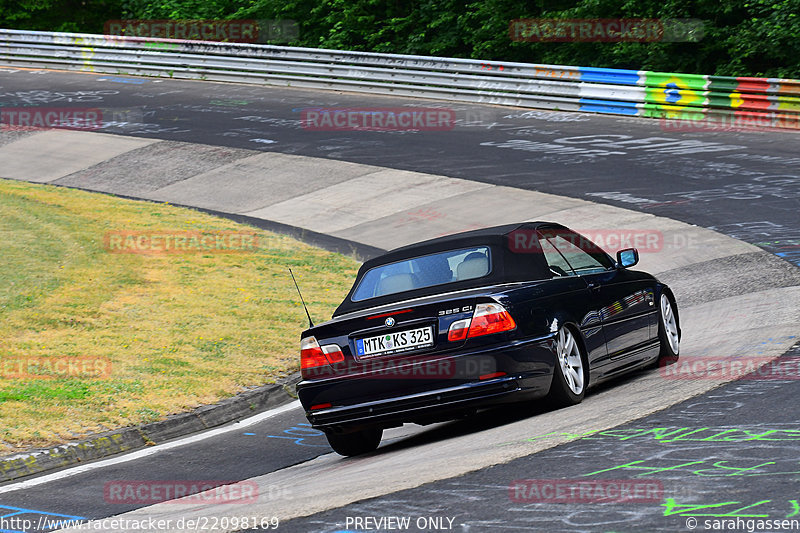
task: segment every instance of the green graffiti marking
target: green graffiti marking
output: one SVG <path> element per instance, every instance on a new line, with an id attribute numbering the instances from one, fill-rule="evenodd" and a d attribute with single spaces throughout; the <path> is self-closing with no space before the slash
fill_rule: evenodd
<path id="1" fill-rule="evenodd" d="M 697 511 L 722 508 L 734 505 L 739 505 L 743 502 L 731 501 L 714 504 L 678 504 L 674 498 L 666 498 L 665 503 L 660 505 L 665 508 L 663 516 L 671 516 L 676 515 L 680 516 L 730 518 L 734 517 L 745 518 L 768 518 L 769 514 L 746 514 L 741 511 L 747 510 L 772 501 L 773 500 L 764 500 L 723 513 L 698 513 Z"/>
<path id="2" fill-rule="evenodd" d="M 620 469 L 627 470 L 645 470 L 648 472 L 636 474 L 636 477 L 642 477 L 647 475 L 680 469 L 684 467 L 703 463 L 705 461 L 694 461 L 668 467 L 663 467 L 659 468 L 655 467 L 638 466 L 646 461 L 640 460 L 592 472 L 584 475 L 584 477 L 592 476 L 602 473 Z"/>
<path id="3" fill-rule="evenodd" d="M 744 476 L 748 477 L 763 476 L 796 475 L 800 474 L 800 470 L 788 472 L 775 472 L 771 471 L 754 472 L 757 470 L 777 463 L 773 461 L 766 462 L 750 466 L 730 466 L 731 461 L 726 460 L 713 462 L 706 460 L 692 461 L 665 467 L 651 466 L 644 466 L 645 461 L 640 460 L 584 474 L 585 477 L 616 470 L 633 470 L 644 471 L 634 475 L 634 477 L 642 477 L 669 471 L 688 470 L 694 475 L 704 477 L 727 477 Z M 711 463 L 710 468 L 692 469 L 687 467 L 698 465 L 707 465 Z"/>
<path id="4" fill-rule="evenodd" d="M 797 500 L 790 500 L 790 504 L 792 505 L 792 512 L 785 517 L 787 518 L 791 518 L 800 515 L 800 505 Z"/>
<path id="5" fill-rule="evenodd" d="M 731 501 L 712 504 L 681 504 L 672 498 L 667 498 L 661 506 L 664 507 L 663 516 L 680 516 L 703 517 L 726 518 L 768 518 L 769 514 L 749 514 L 742 512 L 764 504 L 772 502 L 772 500 L 762 500 L 749 505 L 745 505 L 725 512 L 707 512 L 699 513 L 696 511 L 707 511 L 712 509 L 716 509 L 720 511 L 727 507 L 740 505 L 744 502 L 735 501 Z M 787 500 L 791 506 L 791 510 L 785 517 L 785 519 L 793 518 L 800 515 L 800 503 L 796 500 Z M 763 529 L 763 527 L 759 527 L 756 529 Z"/>
<path id="6" fill-rule="evenodd" d="M 763 441 L 773 442 L 788 441 L 800 441 L 800 429 L 747 429 L 743 428 L 727 429 L 708 427 L 697 428 L 683 427 L 680 428 L 622 429 L 615 429 L 603 431 L 592 431 L 584 433 L 553 432 L 524 439 L 518 442 L 532 442 L 545 439 L 584 440 L 598 440 L 605 439 L 610 440 L 625 441 L 638 438 L 646 438 L 662 443 L 689 442 L 740 442 Z M 498 446 L 514 444 L 517 442 L 506 442 Z"/>

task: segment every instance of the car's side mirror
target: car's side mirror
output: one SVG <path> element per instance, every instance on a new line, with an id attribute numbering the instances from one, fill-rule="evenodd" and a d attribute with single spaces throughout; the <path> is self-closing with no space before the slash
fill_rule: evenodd
<path id="1" fill-rule="evenodd" d="M 633 248 L 626 249 L 620 250 L 616 253 L 617 264 L 619 268 L 627 268 L 636 265 L 639 261 L 639 255 L 637 249 Z"/>

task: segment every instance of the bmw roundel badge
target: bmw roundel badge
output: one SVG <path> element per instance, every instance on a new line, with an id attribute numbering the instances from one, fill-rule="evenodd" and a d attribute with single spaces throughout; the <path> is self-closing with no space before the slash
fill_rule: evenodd
<path id="1" fill-rule="evenodd" d="M 394 326 L 396 322 L 394 318 L 392 317 L 388 317 L 385 321 L 385 325 L 388 327 L 390 327 Z"/>

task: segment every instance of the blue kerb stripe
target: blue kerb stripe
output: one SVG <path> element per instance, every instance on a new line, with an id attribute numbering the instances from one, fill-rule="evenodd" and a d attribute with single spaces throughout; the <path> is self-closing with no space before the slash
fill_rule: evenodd
<path id="1" fill-rule="evenodd" d="M 639 114 L 636 102 L 630 102 L 607 100 L 583 99 L 579 99 L 580 106 L 579 110 L 584 111 L 600 113 L 607 113 L 628 115 L 635 116 Z"/>
<path id="2" fill-rule="evenodd" d="M 585 67 L 580 67 L 581 76 L 580 81 L 586 82 L 605 83 L 610 83 L 622 85 L 638 85 L 640 77 L 639 71 L 631 70 L 616 69 Z"/>

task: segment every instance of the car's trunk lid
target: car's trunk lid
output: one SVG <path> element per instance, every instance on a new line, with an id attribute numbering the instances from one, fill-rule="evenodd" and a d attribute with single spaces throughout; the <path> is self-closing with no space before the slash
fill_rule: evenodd
<path id="1" fill-rule="evenodd" d="M 314 335 L 320 345 L 337 344 L 344 355 L 344 361 L 314 371 L 313 375 L 320 378 L 354 374 L 368 374 L 387 367 L 389 361 L 399 364 L 412 364 L 440 359 L 463 345 L 466 339 L 448 341 L 448 332 L 454 322 L 470 319 L 477 303 L 484 300 L 502 287 L 494 286 L 447 293 L 435 296 L 400 302 L 342 316 L 308 330 L 304 335 Z"/>

